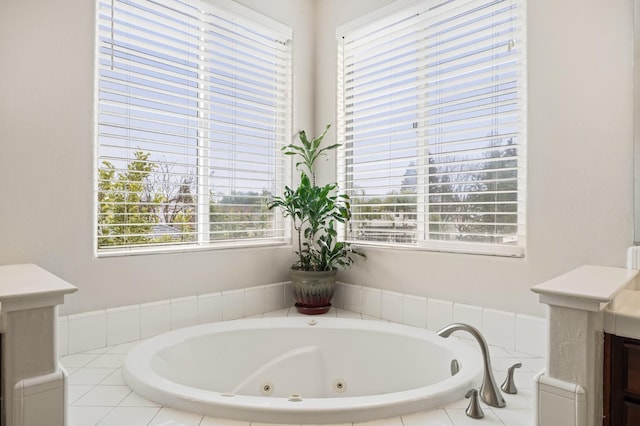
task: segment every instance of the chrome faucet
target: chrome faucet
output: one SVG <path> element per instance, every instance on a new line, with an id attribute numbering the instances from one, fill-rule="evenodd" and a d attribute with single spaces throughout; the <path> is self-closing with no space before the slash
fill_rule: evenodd
<path id="1" fill-rule="evenodd" d="M 484 364 L 484 375 L 481 387 L 479 392 L 482 400 L 490 406 L 501 408 L 507 405 L 494 379 L 491 366 L 490 356 L 487 343 L 481 333 L 474 327 L 467 324 L 459 323 L 453 323 L 443 328 L 436 333 L 440 336 L 446 338 L 456 331 L 465 331 L 471 334 L 479 343 L 483 358 Z"/>

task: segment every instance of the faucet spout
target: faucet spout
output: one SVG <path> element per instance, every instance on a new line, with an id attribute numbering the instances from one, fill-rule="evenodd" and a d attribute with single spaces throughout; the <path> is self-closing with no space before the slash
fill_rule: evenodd
<path id="1" fill-rule="evenodd" d="M 440 337 L 448 338 L 454 331 L 465 331 L 472 335 L 477 341 L 480 346 L 484 364 L 484 375 L 479 394 L 484 402 L 491 406 L 501 408 L 507 405 L 493 376 L 488 346 L 484 338 L 478 329 L 470 325 L 461 323 L 453 323 L 441 329 L 437 333 Z"/>

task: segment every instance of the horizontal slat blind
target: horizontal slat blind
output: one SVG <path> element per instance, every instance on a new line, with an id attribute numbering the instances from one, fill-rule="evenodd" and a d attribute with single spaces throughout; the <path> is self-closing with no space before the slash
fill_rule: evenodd
<path id="1" fill-rule="evenodd" d="M 271 195 L 281 193 L 288 177 L 287 162 L 279 149 L 291 139 L 291 30 L 264 17 L 252 21 L 249 9 L 241 16 L 207 2 L 170 0 L 98 0 L 97 131 L 98 144 L 97 221 L 97 245 L 99 253 L 127 250 L 151 250 L 158 246 L 186 247 L 219 244 L 259 244 L 286 241 L 289 231 L 278 214 L 267 209 L 265 204 Z"/>
<path id="2" fill-rule="evenodd" d="M 523 255 L 525 222 L 525 85 L 524 0 L 442 0 L 425 2 L 339 34 L 338 83 L 338 139 L 342 146 L 339 152 L 339 185 L 352 199 L 353 217 L 345 236 L 352 242 L 426 247 L 438 250 L 511 255 Z"/>

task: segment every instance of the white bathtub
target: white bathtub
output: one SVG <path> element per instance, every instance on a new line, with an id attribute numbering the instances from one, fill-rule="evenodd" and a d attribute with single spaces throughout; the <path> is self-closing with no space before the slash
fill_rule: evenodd
<path id="1" fill-rule="evenodd" d="M 467 390 L 478 386 L 482 366 L 481 355 L 466 344 L 455 339 L 444 339 L 427 330 L 390 323 L 352 319 L 291 317 L 267 319 L 245 319 L 190 327 L 160 335 L 141 343 L 128 354 L 123 369 L 124 380 L 137 394 L 169 407 L 215 417 L 270 423 L 332 423 L 365 421 L 429 409 L 463 398 Z M 460 372 L 451 377 L 450 364 L 454 358 L 459 362 Z"/>

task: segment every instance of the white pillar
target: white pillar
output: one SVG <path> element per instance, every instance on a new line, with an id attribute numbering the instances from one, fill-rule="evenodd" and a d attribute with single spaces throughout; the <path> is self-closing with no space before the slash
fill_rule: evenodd
<path id="1" fill-rule="evenodd" d="M 627 269 L 596 266 L 584 266 L 534 287 L 531 290 L 539 295 L 540 302 L 548 305 L 548 336 L 549 340 L 546 369 L 544 373 L 536 379 L 537 426 L 600 426 L 602 422 L 602 396 L 604 309 L 622 289 L 630 285 L 637 275 L 637 271 Z"/>
<path id="2" fill-rule="evenodd" d="M 47 426 L 64 426 L 65 408 L 64 375 L 58 367 L 57 354 L 57 305 L 63 303 L 64 295 L 77 291 L 75 287 L 35 265 L 11 265 L 0 267 L 0 305 L 2 341 L 2 389 L 3 405 L 1 422 L 2 426 L 31 426 L 42 425 L 45 419 Z"/>

